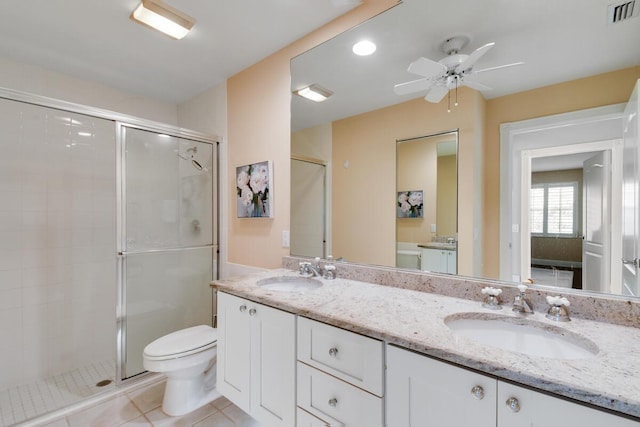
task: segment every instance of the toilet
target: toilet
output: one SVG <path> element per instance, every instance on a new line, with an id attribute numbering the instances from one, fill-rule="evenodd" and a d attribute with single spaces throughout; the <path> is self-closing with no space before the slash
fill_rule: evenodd
<path id="1" fill-rule="evenodd" d="M 207 325 L 199 325 L 174 332 L 157 339 L 146 346 L 143 352 L 143 365 L 146 370 L 165 374 L 167 378 L 164 395 L 162 409 L 167 415 L 178 416 L 186 414 L 208 403 L 221 396 L 216 389 L 216 376 L 217 330 Z"/>

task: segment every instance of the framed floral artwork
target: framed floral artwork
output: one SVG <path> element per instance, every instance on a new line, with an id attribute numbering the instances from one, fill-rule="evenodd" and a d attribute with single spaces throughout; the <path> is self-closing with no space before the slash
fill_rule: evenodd
<path id="1" fill-rule="evenodd" d="M 419 190 L 417 191 L 404 191 L 398 192 L 397 203 L 397 218 L 424 218 L 423 203 L 423 191 Z"/>
<path id="2" fill-rule="evenodd" d="M 236 167 L 237 218 L 273 218 L 273 170 L 272 161 L 264 161 L 258 163 Z"/>

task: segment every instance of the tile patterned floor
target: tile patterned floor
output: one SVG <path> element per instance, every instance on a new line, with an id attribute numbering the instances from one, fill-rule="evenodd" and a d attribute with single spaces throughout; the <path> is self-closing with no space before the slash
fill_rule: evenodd
<path id="1" fill-rule="evenodd" d="M 88 397 L 114 388 L 115 364 L 114 360 L 108 360 L 28 384 L 0 391 L 0 426 L 10 426 L 41 415 L 54 410 L 80 402 Z M 98 382 L 106 379 L 112 380 L 110 385 L 103 387 L 95 386 Z"/>
<path id="2" fill-rule="evenodd" d="M 182 417 L 170 417 L 162 412 L 161 407 L 165 382 L 161 380 L 120 393 L 109 399 L 78 411 L 67 414 L 55 420 L 38 425 L 45 427 L 113 427 L 119 426 L 130 427 L 154 426 L 199 427 L 261 427 L 258 423 L 226 399 L 222 397 Z"/>

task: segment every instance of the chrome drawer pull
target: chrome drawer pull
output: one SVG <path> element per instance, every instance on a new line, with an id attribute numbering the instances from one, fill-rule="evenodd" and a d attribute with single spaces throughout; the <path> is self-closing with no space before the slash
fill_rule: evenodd
<path id="1" fill-rule="evenodd" d="M 338 402 L 339 401 L 335 398 L 331 398 L 328 402 L 329 406 L 334 407 L 336 407 Z"/>
<path id="2" fill-rule="evenodd" d="M 333 347 L 329 349 L 329 355 L 332 357 L 336 357 L 338 353 L 338 349 L 335 347 Z"/>
<path id="3" fill-rule="evenodd" d="M 506 404 L 511 410 L 512 411 L 516 413 L 520 411 L 520 404 L 517 398 L 513 397 L 507 399 Z"/>
<path id="4" fill-rule="evenodd" d="M 240 306 L 239 309 L 240 312 L 245 312 L 247 310 L 247 306 L 244 304 Z"/>
<path id="5" fill-rule="evenodd" d="M 249 311 L 249 315 L 252 316 L 254 316 L 256 314 L 257 310 L 255 308 L 251 308 Z"/>
<path id="6" fill-rule="evenodd" d="M 485 395 L 484 390 L 481 386 L 477 385 L 471 389 L 471 393 L 476 399 L 481 400 L 483 399 Z"/>

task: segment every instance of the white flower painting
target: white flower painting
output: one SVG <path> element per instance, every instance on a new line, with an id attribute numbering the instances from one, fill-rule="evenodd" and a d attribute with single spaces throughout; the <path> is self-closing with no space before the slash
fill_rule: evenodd
<path id="1" fill-rule="evenodd" d="M 403 191 L 398 193 L 397 204 L 397 218 L 424 218 L 423 207 L 423 191 Z"/>
<path id="2" fill-rule="evenodd" d="M 237 218 L 272 218 L 272 161 L 266 161 L 258 163 L 238 167 L 236 168 Z"/>

